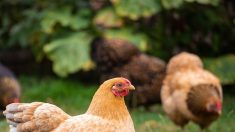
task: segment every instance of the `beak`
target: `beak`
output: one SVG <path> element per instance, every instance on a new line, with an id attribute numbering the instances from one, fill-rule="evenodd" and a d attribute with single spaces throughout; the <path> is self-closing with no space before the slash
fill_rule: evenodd
<path id="1" fill-rule="evenodd" d="M 131 90 L 135 90 L 135 87 L 133 85 L 129 85 L 131 86 L 127 89 Z"/>

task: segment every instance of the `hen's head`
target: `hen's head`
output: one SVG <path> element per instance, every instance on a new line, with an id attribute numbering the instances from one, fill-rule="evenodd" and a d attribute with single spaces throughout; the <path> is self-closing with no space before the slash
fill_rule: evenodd
<path id="1" fill-rule="evenodd" d="M 218 86 L 211 84 L 199 84 L 192 87 L 191 88 L 188 94 L 187 99 L 187 105 L 189 109 L 193 114 L 203 116 L 213 116 L 217 117 L 221 114 L 222 108 L 222 94 L 219 89 L 220 86 Z"/>
<path id="2" fill-rule="evenodd" d="M 197 55 L 185 52 L 183 52 L 173 57 L 169 62 L 167 68 L 167 73 L 174 73 L 174 72 L 179 70 L 181 69 L 185 69 L 202 68 L 203 66 L 203 64 L 201 60 Z"/>
<path id="3" fill-rule="evenodd" d="M 128 79 L 122 77 L 118 77 L 116 78 L 110 79 L 106 81 L 101 85 L 100 89 L 104 90 L 105 91 L 110 92 L 114 95 L 118 97 L 123 97 L 127 95 L 128 95 L 129 91 L 130 90 L 134 90 L 135 88 Z"/>
<path id="4" fill-rule="evenodd" d="M 206 104 L 206 108 L 208 112 L 220 115 L 222 110 L 222 101 L 221 103 L 220 99 L 216 98 L 209 98 Z"/>
<path id="5" fill-rule="evenodd" d="M 130 115 L 129 114 L 124 101 L 124 96 L 126 96 L 129 92 L 129 90 L 133 90 L 135 89 L 134 87 L 128 79 L 121 77 L 116 77 L 118 78 L 113 78 L 106 81 L 101 85 L 94 95 L 89 107 L 87 111 L 87 113 L 99 116 L 103 118 L 109 119 L 122 120 L 126 120 L 126 117 Z"/>

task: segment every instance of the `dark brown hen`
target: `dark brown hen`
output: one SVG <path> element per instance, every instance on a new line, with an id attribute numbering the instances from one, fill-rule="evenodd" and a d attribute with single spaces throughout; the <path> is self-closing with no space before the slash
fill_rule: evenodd
<path id="1" fill-rule="evenodd" d="M 156 103 L 160 103 L 160 91 L 162 83 L 165 73 L 165 62 L 155 57 L 150 56 L 143 53 L 134 45 L 126 41 L 118 39 L 108 39 L 100 38 L 93 41 L 91 50 L 91 54 L 92 58 L 95 62 L 100 73 L 101 77 L 100 82 L 117 76 L 122 76 L 129 79 L 136 87 L 136 91 L 131 94 L 127 97 L 127 104 L 131 107 L 140 106 L 142 105 L 146 107 Z"/>
<path id="2" fill-rule="evenodd" d="M 20 90 L 20 86 L 13 73 L 8 69 L 2 65 L 0 63 L 0 115 L 2 115 L 2 111 L 5 110 L 6 106 L 11 103 L 18 102 L 19 102 Z"/>

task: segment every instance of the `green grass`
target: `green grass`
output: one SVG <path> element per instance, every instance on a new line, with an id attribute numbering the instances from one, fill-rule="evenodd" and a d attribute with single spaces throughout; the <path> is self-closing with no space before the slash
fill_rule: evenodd
<path id="1" fill-rule="evenodd" d="M 27 77 L 23 76 L 24 77 L 20 77 L 20 81 L 23 87 L 22 96 L 22 102 L 42 101 L 52 103 L 60 107 L 69 114 L 74 115 L 80 114 L 86 111 L 93 95 L 95 92 L 98 85 L 85 85 L 78 82 L 65 79 L 55 79 L 49 77 L 39 78 L 28 76 Z M 160 105 L 156 105 L 151 108 L 151 111 L 146 111 L 142 108 L 135 109 L 131 111 L 132 118 L 133 118 L 136 129 L 137 132 L 153 132 L 157 131 L 164 132 L 177 132 L 182 130 L 176 126 L 167 118 L 162 109 Z M 223 115 L 215 122 L 205 131 L 212 132 L 230 132 L 235 131 L 235 97 L 225 96 L 224 103 Z M 192 123 L 191 123 L 186 126 L 184 132 L 199 132 L 199 127 Z M 0 131 L 3 132 L 8 131 L 8 126 L 3 118 L 0 122 Z"/>

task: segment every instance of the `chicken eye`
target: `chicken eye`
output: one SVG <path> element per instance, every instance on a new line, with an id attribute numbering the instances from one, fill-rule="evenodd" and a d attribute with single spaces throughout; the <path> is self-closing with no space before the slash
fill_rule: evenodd
<path id="1" fill-rule="evenodd" d="M 116 86 L 118 87 L 122 87 L 124 85 L 121 83 L 117 83 Z"/>

